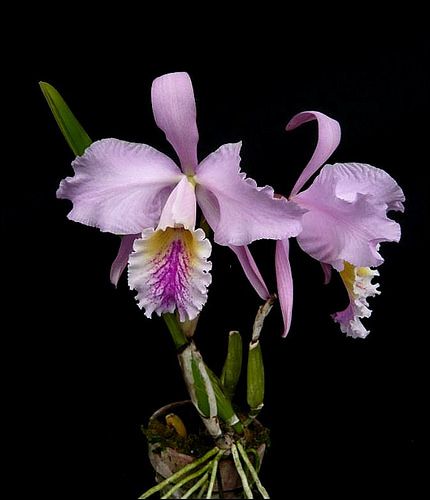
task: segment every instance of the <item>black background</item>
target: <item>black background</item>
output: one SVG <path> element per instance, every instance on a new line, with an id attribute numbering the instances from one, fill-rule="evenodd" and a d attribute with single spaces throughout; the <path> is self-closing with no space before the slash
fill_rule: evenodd
<path id="1" fill-rule="evenodd" d="M 249 176 L 287 195 L 314 149 L 316 128 L 312 123 L 287 135 L 283 126 L 297 111 L 320 110 L 340 121 L 343 141 L 331 160 L 369 163 L 386 170 L 402 185 L 407 198 L 405 215 L 394 215 L 403 227 L 402 242 L 381 247 L 386 261 L 380 268 L 382 295 L 372 300 L 373 317 L 365 323 L 372 332 L 365 341 L 346 338 L 328 316 L 346 306 L 346 296 L 337 275 L 328 286 L 323 285 L 321 267 L 292 243 L 295 302 L 292 330 L 286 340 L 280 337 L 282 322 L 277 307 L 271 315 L 264 330 L 263 343 L 267 374 L 267 398 L 261 420 L 272 429 L 273 444 L 264 462 L 263 479 L 273 497 L 306 498 L 312 494 L 348 497 L 376 493 L 383 496 L 402 490 L 412 499 L 422 476 L 424 412 L 428 373 L 425 347 L 428 267 L 424 221 L 428 214 L 426 113 L 428 109 L 428 42 L 418 29 L 406 35 L 403 28 L 386 33 L 365 25 L 360 32 L 293 30 L 291 20 L 275 35 L 245 24 L 235 37 L 235 24 L 166 32 L 158 20 L 120 35 L 114 22 L 99 25 L 97 34 L 91 22 L 64 30 L 59 18 L 57 30 L 34 29 L 26 38 L 25 47 L 12 57 L 4 104 L 11 106 L 12 162 L 6 167 L 13 179 L 4 186 L 2 222 L 5 248 L 11 253 L 4 261 L 7 293 L 13 320 L 5 335 L 6 389 L 16 429 L 10 461 L 21 472 L 14 488 L 19 497 L 33 492 L 56 497 L 133 499 L 152 483 L 152 474 L 139 428 L 158 407 L 186 396 L 171 341 L 160 319 L 146 320 L 123 279 L 116 291 L 109 281 L 109 268 L 117 250 L 118 238 L 66 220 L 69 204 L 54 197 L 60 179 L 71 174 L 72 155 L 62 137 L 36 84 L 40 79 L 51 83 L 60 91 L 93 140 L 108 136 L 150 144 L 168 154 L 174 154 L 153 121 L 150 99 L 151 80 L 165 72 L 188 71 L 192 78 L 197 99 L 200 160 L 223 143 L 243 140 L 242 166 Z M 234 256 L 226 248 L 213 248 L 213 283 L 195 338 L 211 368 L 220 370 L 229 329 L 239 329 L 247 339 L 259 301 L 244 277 Z M 252 247 L 268 284 L 274 290 L 274 244 L 260 241 Z"/>

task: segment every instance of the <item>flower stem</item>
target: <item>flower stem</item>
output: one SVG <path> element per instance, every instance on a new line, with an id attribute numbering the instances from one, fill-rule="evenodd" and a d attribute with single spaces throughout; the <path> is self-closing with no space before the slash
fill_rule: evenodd
<path id="1" fill-rule="evenodd" d="M 163 318 L 168 328 L 174 342 L 176 349 L 179 350 L 186 346 L 189 342 L 186 336 L 182 330 L 178 321 L 174 314 L 170 313 L 163 314 Z"/>
<path id="2" fill-rule="evenodd" d="M 202 457 L 194 461 L 188 465 L 184 467 L 171 476 L 166 479 L 157 485 L 148 490 L 139 497 L 139 500 L 142 500 L 147 498 L 153 494 L 161 490 L 187 473 L 191 471 L 200 465 L 208 460 L 215 455 L 220 452 L 219 447 L 214 447 Z"/>
<path id="3" fill-rule="evenodd" d="M 251 490 L 245 473 L 241 464 L 239 456 L 236 445 L 234 444 L 233 444 L 231 449 L 233 458 L 236 468 L 237 471 L 240 477 L 245 495 L 245 498 L 249 499 L 253 499 L 254 498 Z"/>
<path id="4" fill-rule="evenodd" d="M 267 491 L 263 486 L 254 467 L 250 461 L 241 443 L 237 442 L 237 447 L 244 462 L 246 466 L 247 466 L 256 485 L 263 498 L 264 499 L 268 499 L 270 498 Z"/>

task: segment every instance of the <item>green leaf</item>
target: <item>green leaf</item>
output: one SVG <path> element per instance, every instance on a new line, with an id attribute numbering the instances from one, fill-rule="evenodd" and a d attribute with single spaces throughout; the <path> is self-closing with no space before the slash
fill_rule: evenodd
<path id="1" fill-rule="evenodd" d="M 232 399 L 234 395 L 236 387 L 240 377 L 242 365 L 242 339 L 240 333 L 237 331 L 232 331 L 229 335 L 227 356 L 224 365 L 221 376 L 221 380 L 226 396 L 230 399 Z"/>
<path id="2" fill-rule="evenodd" d="M 93 142 L 78 121 L 58 91 L 52 86 L 45 82 L 39 82 L 40 87 L 46 100 L 63 135 L 75 155 L 82 155 L 87 147 Z"/>

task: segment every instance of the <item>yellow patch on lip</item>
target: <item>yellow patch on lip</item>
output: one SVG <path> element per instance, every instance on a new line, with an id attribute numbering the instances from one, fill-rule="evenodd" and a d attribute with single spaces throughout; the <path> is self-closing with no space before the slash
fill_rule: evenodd
<path id="1" fill-rule="evenodd" d="M 356 270 L 358 276 L 363 277 L 373 276 L 375 275 L 375 271 L 368 267 L 357 267 Z"/>
<path id="2" fill-rule="evenodd" d="M 353 265 L 346 261 L 344 261 L 344 268 L 340 273 L 340 275 L 347 289 L 349 294 L 353 294 L 353 288 L 356 276 L 356 269 Z"/>
<path id="3" fill-rule="evenodd" d="M 192 267 L 195 257 L 198 252 L 198 248 L 197 247 L 198 243 L 191 232 L 183 228 L 169 227 L 164 230 L 158 229 L 149 237 L 146 243 L 147 245 L 146 250 L 148 259 L 152 260 L 164 255 L 168 252 L 171 247 L 173 242 L 178 241 L 182 242 L 182 247 L 184 251 L 184 256 Z"/>
<path id="4" fill-rule="evenodd" d="M 164 255 L 171 246 L 172 242 L 176 240 L 181 240 L 188 256 L 192 258 L 195 253 L 195 241 L 191 232 L 183 228 L 171 228 L 169 227 L 164 230 L 157 230 L 147 239 L 147 250 L 149 258 L 153 258 L 159 255 Z"/>
<path id="5" fill-rule="evenodd" d="M 373 270 L 369 267 L 356 267 L 344 260 L 344 269 L 339 273 L 346 287 L 348 292 L 351 296 L 355 296 L 356 292 L 355 288 L 357 285 L 357 278 L 370 278 L 378 274 L 377 271 Z"/>

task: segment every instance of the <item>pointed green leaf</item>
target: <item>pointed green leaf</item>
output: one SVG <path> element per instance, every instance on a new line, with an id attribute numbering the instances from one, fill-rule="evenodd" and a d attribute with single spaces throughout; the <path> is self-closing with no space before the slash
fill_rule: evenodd
<path id="1" fill-rule="evenodd" d="M 92 143 L 90 138 L 78 121 L 58 91 L 52 86 L 45 82 L 39 82 L 40 87 L 46 100 L 63 135 L 75 155 L 82 155 L 87 147 Z"/>

